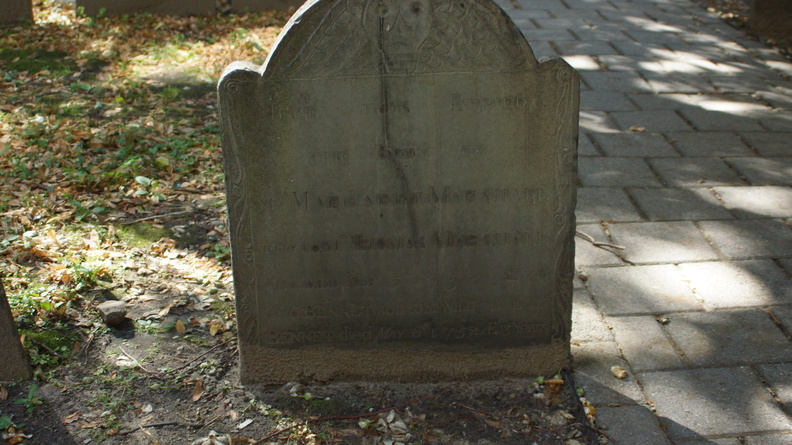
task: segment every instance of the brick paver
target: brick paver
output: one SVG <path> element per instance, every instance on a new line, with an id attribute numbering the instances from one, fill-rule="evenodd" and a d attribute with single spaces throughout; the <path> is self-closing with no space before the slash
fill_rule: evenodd
<path id="1" fill-rule="evenodd" d="M 792 444 L 792 97 L 792 64 L 773 50 L 747 38 L 714 15 L 687 0 L 496 0 L 525 32 L 537 56 L 561 56 L 581 73 L 581 139 L 579 153 L 578 227 L 598 240 L 625 245 L 624 251 L 594 247 L 582 237 L 576 237 L 578 270 L 573 313 L 573 349 L 576 380 L 599 410 L 599 422 L 622 445 L 664 444 L 773 445 Z M 625 380 L 614 379 L 609 369 L 618 364 L 630 372 Z"/>

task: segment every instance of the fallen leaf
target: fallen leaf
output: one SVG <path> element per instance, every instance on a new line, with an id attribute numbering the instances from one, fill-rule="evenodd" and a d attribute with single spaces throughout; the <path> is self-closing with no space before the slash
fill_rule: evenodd
<path id="1" fill-rule="evenodd" d="M 559 392 L 563 386 L 565 382 L 561 379 L 549 379 L 544 382 L 548 390 L 549 394 L 545 394 L 549 397 Z"/>
<path id="2" fill-rule="evenodd" d="M 209 331 L 209 332 L 211 336 L 215 336 L 220 333 L 224 332 L 224 324 L 222 321 L 218 320 L 212 320 L 210 324 Z"/>
<path id="3" fill-rule="evenodd" d="M 8 392 L 1 384 L 0 387 L 0 401 L 2 401 L 7 400 L 8 396 Z"/>
<path id="4" fill-rule="evenodd" d="M 628 375 L 627 371 L 622 367 L 620 366 L 615 366 L 611 367 L 611 372 L 613 376 L 619 379 L 625 379 Z"/>
<path id="5" fill-rule="evenodd" d="M 76 412 L 72 414 L 62 418 L 61 420 L 63 423 L 70 424 L 80 419 L 80 412 Z"/>
<path id="6" fill-rule="evenodd" d="M 58 240 L 56 232 L 55 233 L 54 229 L 50 229 L 48 232 L 48 236 L 52 241 L 55 244 L 60 247 L 61 245 L 60 241 Z"/>
<path id="7" fill-rule="evenodd" d="M 487 419 L 483 419 L 486 424 L 493 428 L 500 430 L 503 428 L 501 423 L 496 421 Z"/>
<path id="8" fill-rule="evenodd" d="M 52 253 L 48 252 L 37 247 L 33 247 L 30 251 L 35 255 L 40 258 L 49 260 L 50 259 L 54 256 Z"/>
<path id="9" fill-rule="evenodd" d="M 24 443 L 25 439 L 24 436 L 15 435 L 10 437 L 7 440 L 8 445 L 16 445 Z"/>
<path id="10" fill-rule="evenodd" d="M 196 380 L 196 385 L 193 390 L 192 395 L 192 400 L 195 402 L 199 400 L 203 394 L 204 392 L 204 386 L 201 380 Z"/>
<path id="11" fill-rule="evenodd" d="M 175 326 L 176 331 L 180 334 L 185 334 L 186 332 L 186 327 L 184 323 L 180 320 L 177 320 Z"/>
<path id="12" fill-rule="evenodd" d="M 159 316 L 157 317 L 163 317 L 167 315 L 170 311 L 174 304 L 175 303 L 171 302 L 161 310 L 159 312 L 157 315 Z"/>

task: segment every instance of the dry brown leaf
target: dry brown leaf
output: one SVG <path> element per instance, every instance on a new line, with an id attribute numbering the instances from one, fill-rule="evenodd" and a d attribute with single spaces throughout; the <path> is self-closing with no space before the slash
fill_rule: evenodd
<path id="1" fill-rule="evenodd" d="M 177 320 L 175 326 L 176 331 L 180 334 L 185 334 L 186 332 L 186 327 L 184 323 L 180 320 Z"/>
<path id="2" fill-rule="evenodd" d="M 41 259 L 47 260 L 51 260 L 51 259 L 54 255 L 51 253 L 37 247 L 31 247 L 30 252 Z"/>
<path id="3" fill-rule="evenodd" d="M 196 402 L 200 399 L 204 392 L 204 386 L 201 380 L 196 380 L 196 385 L 193 390 L 192 395 L 192 399 L 195 403 Z"/>
<path id="4" fill-rule="evenodd" d="M 211 336 L 215 336 L 220 333 L 224 332 L 225 328 L 224 323 L 220 320 L 212 320 L 210 324 L 209 331 L 209 332 Z"/>
<path id="5" fill-rule="evenodd" d="M 79 412 L 74 413 L 62 418 L 61 420 L 63 423 L 70 424 L 78 420 L 79 420 L 80 414 Z"/>
<path id="6" fill-rule="evenodd" d="M 496 421 L 487 419 L 483 419 L 486 424 L 493 428 L 500 430 L 503 428 L 501 423 Z"/>
<path id="7" fill-rule="evenodd" d="M 0 401 L 2 401 L 7 400 L 8 396 L 8 392 L 1 384 L 0 387 Z"/>
<path id="8" fill-rule="evenodd" d="M 560 391 L 564 384 L 564 380 L 560 379 L 549 379 L 544 382 L 549 393 L 550 394 L 545 394 L 548 396 L 556 394 Z"/>
<path id="9" fill-rule="evenodd" d="M 159 311 L 158 316 L 163 317 L 167 315 L 170 311 L 174 304 L 175 303 L 170 303 L 161 310 Z"/>

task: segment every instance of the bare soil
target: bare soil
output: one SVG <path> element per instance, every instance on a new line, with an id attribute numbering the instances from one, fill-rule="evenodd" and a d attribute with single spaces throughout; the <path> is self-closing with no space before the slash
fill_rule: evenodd
<path id="1" fill-rule="evenodd" d="M 6 443 L 49 444 L 220 444 L 310 444 L 331 443 L 354 444 L 600 444 L 588 422 L 568 372 L 559 380 L 540 384 L 531 379 L 420 384 L 353 382 L 293 382 L 273 387 L 244 387 L 239 384 L 235 338 L 232 330 L 212 337 L 202 326 L 188 326 L 184 333 L 140 329 L 140 324 L 127 320 L 118 328 L 98 330 L 92 339 L 85 339 L 45 382 L 6 385 L 7 399 L 0 403 L 0 412 L 19 426 L 19 435 L 6 434 Z M 183 308 L 174 310 L 163 321 L 204 317 L 208 314 Z M 31 411 L 26 411 L 25 400 L 36 404 Z M 35 396 L 30 398 L 31 386 L 36 385 Z"/>

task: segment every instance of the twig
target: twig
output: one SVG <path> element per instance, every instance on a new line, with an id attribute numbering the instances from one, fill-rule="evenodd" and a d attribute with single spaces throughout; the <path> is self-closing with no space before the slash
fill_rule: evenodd
<path id="1" fill-rule="evenodd" d="M 47 346 L 39 342 L 28 337 L 27 336 L 27 340 L 39 347 L 43 348 L 60 359 L 62 360 L 65 358 Z"/>
<path id="2" fill-rule="evenodd" d="M 95 337 L 96 332 L 98 332 L 99 328 L 100 327 L 95 327 L 91 332 L 88 337 L 86 341 L 86 343 L 83 349 L 82 353 L 84 357 L 84 363 L 86 363 L 88 358 L 88 351 Z"/>
<path id="3" fill-rule="evenodd" d="M 587 240 L 596 247 L 608 247 L 613 248 L 619 250 L 625 250 L 626 247 L 618 245 L 605 242 L 601 242 L 597 241 L 590 235 L 585 233 L 580 230 L 576 230 L 576 233 Z"/>
<path id="4" fill-rule="evenodd" d="M 209 424 L 195 424 L 187 423 L 176 421 L 172 421 L 168 422 L 164 422 L 144 425 L 142 424 L 134 428 L 127 430 L 119 432 L 118 435 L 127 435 L 137 431 L 141 430 L 145 431 L 145 428 L 152 428 L 168 426 L 179 426 L 193 428 L 201 428 Z M 213 419 L 212 422 L 215 420 L 217 419 Z"/>
<path id="5" fill-rule="evenodd" d="M 118 224 L 125 225 L 130 225 L 146 221 L 157 219 L 161 219 L 174 217 L 187 215 L 197 212 L 194 210 L 187 211 L 181 211 L 162 214 L 154 215 L 137 219 L 132 221 L 126 222 L 121 222 Z"/>
<path id="6" fill-rule="evenodd" d="M 216 421 L 224 415 L 225 414 L 219 414 L 207 422 L 200 426 L 200 428 L 204 428 L 210 425 Z"/>
<path id="7" fill-rule="evenodd" d="M 144 373 L 156 376 L 161 377 L 161 373 L 156 372 L 147 370 L 140 362 L 140 361 L 135 358 L 124 350 L 120 345 L 119 348 L 124 355 L 125 355 L 134 361 L 137 365 Z"/>
<path id="8" fill-rule="evenodd" d="M 305 424 L 305 422 L 299 422 L 291 426 L 280 429 L 268 435 L 253 443 L 253 445 L 259 445 L 270 439 L 290 430 L 297 427 Z"/>
<path id="9" fill-rule="evenodd" d="M 214 346 L 206 351 L 202 353 L 178 367 L 169 372 L 175 372 L 180 370 L 188 366 L 211 352 L 216 349 L 231 342 L 236 339 L 233 337 L 221 343 Z"/>
<path id="10" fill-rule="evenodd" d="M 180 188 L 176 188 L 178 189 L 174 189 L 167 191 L 169 192 L 183 194 L 210 194 L 216 192 L 214 191 L 204 191 L 196 189 Z"/>
<path id="11" fill-rule="evenodd" d="M 319 423 L 332 420 L 351 420 L 374 416 L 386 412 L 399 409 L 408 405 L 432 399 L 453 391 L 453 388 L 449 388 L 439 393 L 421 398 L 415 399 L 393 406 L 373 412 L 363 414 L 347 416 L 335 416 L 315 418 L 299 422 L 291 426 L 283 428 L 272 433 L 253 443 L 253 445 L 259 445 L 268 440 L 290 430 L 309 423 Z"/>
<path id="12" fill-rule="evenodd" d="M 459 403 L 455 403 L 456 405 L 475 413 L 493 418 L 493 419 L 500 420 L 497 416 L 491 414 L 472 407 Z"/>

